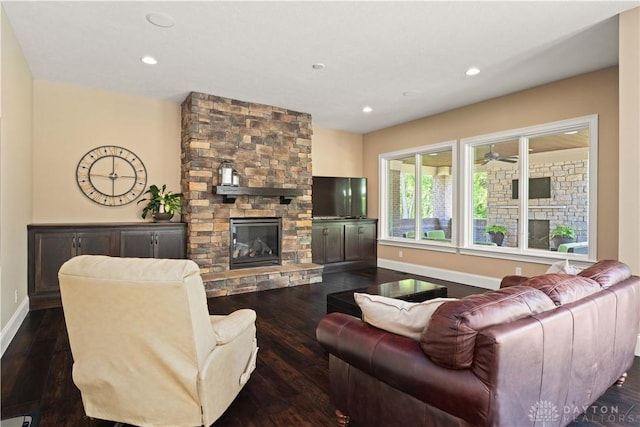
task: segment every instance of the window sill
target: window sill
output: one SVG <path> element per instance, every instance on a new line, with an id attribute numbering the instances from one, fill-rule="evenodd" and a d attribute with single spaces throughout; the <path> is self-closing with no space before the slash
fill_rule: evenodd
<path id="1" fill-rule="evenodd" d="M 415 241 L 404 239 L 398 239 L 388 238 L 386 239 L 381 239 L 377 242 L 382 245 L 399 247 L 412 248 L 435 251 L 451 253 L 457 253 L 458 249 L 451 244 L 447 243 L 437 243 L 434 241 Z"/>
<path id="2" fill-rule="evenodd" d="M 417 249 L 474 256 L 478 257 L 504 259 L 509 260 L 548 265 L 559 260 L 569 260 L 579 267 L 586 268 L 597 261 L 589 259 L 587 255 L 580 254 L 539 251 L 520 251 L 516 249 L 508 248 L 476 247 L 478 248 L 462 247 L 458 247 L 446 244 L 426 243 L 415 241 L 408 241 L 404 239 L 385 238 L 378 241 L 380 245 Z"/>

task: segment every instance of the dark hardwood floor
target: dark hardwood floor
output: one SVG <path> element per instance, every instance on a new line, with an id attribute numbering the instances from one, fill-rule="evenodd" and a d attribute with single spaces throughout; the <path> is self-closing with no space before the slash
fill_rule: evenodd
<path id="1" fill-rule="evenodd" d="M 326 312 L 326 294 L 412 277 L 419 277 L 384 269 L 371 269 L 325 274 L 323 283 L 209 299 L 209 306 L 211 314 L 226 314 L 240 308 L 253 308 L 257 313 L 258 344 L 260 348 L 257 367 L 250 380 L 230 407 L 213 426 L 274 426 L 332 426 L 336 424 L 328 397 L 328 357 L 315 340 L 315 329 L 318 322 Z M 28 413 L 39 414 L 41 426 L 87 426 L 79 392 L 73 384 L 71 376 L 72 359 L 61 309 L 47 309 L 29 313 L 22 326 L 1 360 L 1 419 Z M 611 387 L 573 426 L 640 426 L 640 358 L 637 357 L 623 388 Z M 487 290 L 436 280 L 431 281 L 447 285 L 450 297 L 461 297 Z M 104 422 L 97 425 L 109 426 L 113 424 Z"/>

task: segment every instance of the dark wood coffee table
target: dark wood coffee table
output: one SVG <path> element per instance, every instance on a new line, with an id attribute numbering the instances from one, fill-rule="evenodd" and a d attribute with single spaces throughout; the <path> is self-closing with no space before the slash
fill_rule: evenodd
<path id="1" fill-rule="evenodd" d="M 441 285 L 414 279 L 406 279 L 398 281 L 392 282 L 361 288 L 329 294 L 327 296 L 327 313 L 338 312 L 349 314 L 356 317 L 361 317 L 362 313 L 355 301 L 353 296 L 354 292 L 371 294 L 394 298 L 410 302 L 421 302 L 431 299 L 441 297 L 447 297 L 447 288 Z"/>

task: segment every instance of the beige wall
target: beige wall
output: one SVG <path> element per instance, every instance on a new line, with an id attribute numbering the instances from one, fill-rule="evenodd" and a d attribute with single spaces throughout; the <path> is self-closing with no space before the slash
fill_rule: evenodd
<path id="1" fill-rule="evenodd" d="M 27 240 L 26 225 L 31 221 L 32 151 L 32 94 L 33 82 L 31 73 L 4 12 L 0 8 L 1 20 L 1 82 L 0 157 L 0 268 L 1 327 L 4 333 L 7 324 L 27 295 Z M 14 300 L 16 290 L 18 294 L 18 303 Z"/>
<path id="2" fill-rule="evenodd" d="M 314 126 L 313 130 L 312 147 L 313 175 L 318 176 L 363 177 L 363 135 L 344 131 L 327 129 Z"/>
<path id="3" fill-rule="evenodd" d="M 33 223 L 51 223 L 141 221 L 140 213 L 142 206 L 135 203 L 119 207 L 105 207 L 92 202 L 81 192 L 76 183 L 75 174 L 77 163 L 84 154 L 93 148 L 103 145 L 115 145 L 124 147 L 134 152 L 141 158 L 147 169 L 147 186 L 167 184 L 168 189 L 175 192 L 180 191 L 180 106 L 174 103 L 111 93 L 97 90 L 35 80 L 34 88 Z"/>
<path id="4" fill-rule="evenodd" d="M 378 216 L 378 155 L 382 153 L 523 127 L 594 114 L 599 114 L 598 251 L 598 258 L 617 258 L 618 244 L 618 192 L 610 190 L 618 188 L 618 168 L 618 67 L 607 69 L 556 82 L 528 90 L 501 97 L 364 135 L 364 172 L 370 183 L 369 211 L 373 217 Z M 524 274 L 538 274 L 547 268 L 543 265 L 414 249 L 403 248 L 404 258 L 398 258 L 398 247 L 379 245 L 379 258 L 494 277 L 501 277 L 507 274 L 513 274 L 516 266 L 521 266 Z"/>
<path id="5" fill-rule="evenodd" d="M 620 172 L 619 201 L 620 205 L 619 228 L 619 260 L 629 265 L 634 273 L 640 276 L 640 120 L 640 7 L 620 14 L 619 60 L 620 96 L 619 106 L 620 116 Z"/>

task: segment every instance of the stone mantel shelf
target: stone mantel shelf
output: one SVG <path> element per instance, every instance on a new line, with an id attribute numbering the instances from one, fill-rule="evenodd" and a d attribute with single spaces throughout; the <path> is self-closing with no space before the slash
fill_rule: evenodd
<path id="1" fill-rule="evenodd" d="M 303 195 L 303 191 L 298 189 L 282 188 L 247 187 L 227 186 L 214 186 L 212 189 L 213 194 L 222 195 L 223 197 L 223 203 L 235 203 L 236 198 L 243 195 L 269 197 L 280 197 L 280 204 L 290 204 L 293 199 Z"/>

